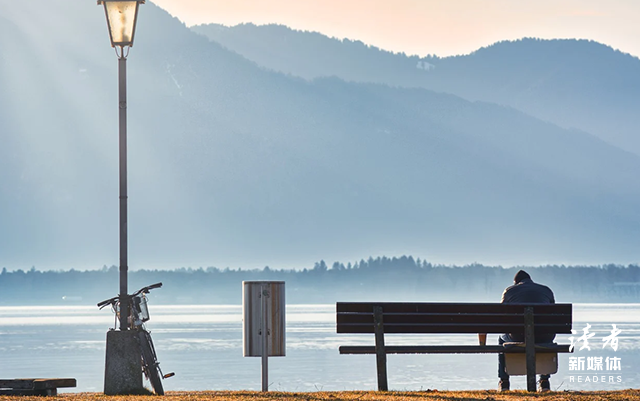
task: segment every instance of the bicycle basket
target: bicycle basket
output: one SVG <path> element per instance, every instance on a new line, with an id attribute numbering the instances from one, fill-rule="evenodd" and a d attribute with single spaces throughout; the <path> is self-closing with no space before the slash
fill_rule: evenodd
<path id="1" fill-rule="evenodd" d="M 150 320 L 146 297 L 142 294 L 135 297 L 134 298 L 134 306 L 136 309 L 138 313 L 139 319 L 143 322 Z"/>

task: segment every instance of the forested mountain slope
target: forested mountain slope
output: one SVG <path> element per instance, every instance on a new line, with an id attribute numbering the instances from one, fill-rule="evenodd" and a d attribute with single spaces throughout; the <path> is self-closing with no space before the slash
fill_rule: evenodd
<path id="1" fill-rule="evenodd" d="M 541 40 L 529 38 L 516 41 L 504 41 L 478 50 L 468 55 L 441 58 L 433 55 L 423 57 L 392 53 L 355 40 L 329 38 L 319 33 L 292 30 L 284 26 L 243 24 L 232 27 L 211 24 L 196 26 L 191 29 L 268 68 L 309 79 L 325 76 L 336 76 L 349 81 L 382 83 L 410 87 L 419 87 L 454 94 L 469 100 L 481 100 L 509 106 L 566 128 L 575 128 L 592 133 L 623 149 L 640 154 L 640 113 L 640 60 L 599 43 L 583 40 Z"/>

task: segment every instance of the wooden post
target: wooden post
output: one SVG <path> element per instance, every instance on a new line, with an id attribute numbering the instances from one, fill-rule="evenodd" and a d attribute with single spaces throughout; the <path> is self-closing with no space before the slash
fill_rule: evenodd
<path id="1" fill-rule="evenodd" d="M 534 320 L 534 309 L 530 306 L 526 306 L 524 312 L 525 334 L 526 369 L 527 371 L 527 390 L 531 392 L 536 392 L 536 366 L 535 343 Z"/>
<path id="2" fill-rule="evenodd" d="M 373 309 L 376 356 L 378 380 L 378 391 L 388 391 L 387 373 L 386 354 L 386 350 L 384 340 L 384 333 L 383 310 L 381 306 L 377 305 L 373 307 Z"/>

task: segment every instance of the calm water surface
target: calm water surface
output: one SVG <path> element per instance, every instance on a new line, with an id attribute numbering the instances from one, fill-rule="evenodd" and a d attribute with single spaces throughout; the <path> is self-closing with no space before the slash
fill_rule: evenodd
<path id="1" fill-rule="evenodd" d="M 27 377 L 76 377 L 79 386 L 71 391 L 102 391 L 106 332 L 114 323 L 113 315 L 106 310 L 100 311 L 94 306 L 61 306 L 57 307 L 0 307 L 0 379 Z M 151 304 L 151 320 L 146 324 L 152 333 L 161 365 L 165 372 L 176 371 L 176 376 L 164 381 L 166 390 L 259 390 L 261 386 L 260 358 L 243 358 L 242 353 L 242 306 L 159 306 Z M 375 357 L 371 355 L 339 355 L 338 345 L 373 345 L 373 335 L 336 335 L 335 330 L 335 305 L 287 305 L 286 357 L 269 358 L 270 389 L 283 391 L 366 390 L 376 389 Z M 552 388 L 556 390 L 610 390 L 640 387 L 640 304 L 575 304 L 574 309 L 574 327 L 578 332 L 575 338 L 581 336 L 587 323 L 591 325 L 589 332 L 596 334 L 588 340 L 591 350 L 577 350 L 583 343 L 578 343 L 575 354 L 560 354 L 559 373 L 551 377 Z M 437 355 L 388 355 L 389 387 L 394 390 L 438 389 L 442 390 L 493 389 L 497 384 L 497 355 Z M 476 335 L 436 336 L 386 336 L 387 344 L 477 344 Z M 620 358 L 621 371 L 592 370 L 570 370 L 569 356 L 589 358 Z M 619 346 L 616 352 L 609 346 L 603 349 L 603 338 L 611 334 L 613 324 L 623 331 L 618 335 Z M 512 388 L 526 388 L 525 377 L 512 377 Z M 497 343 L 497 335 L 488 335 L 488 343 Z M 558 342 L 569 343 L 568 335 L 562 335 Z"/>

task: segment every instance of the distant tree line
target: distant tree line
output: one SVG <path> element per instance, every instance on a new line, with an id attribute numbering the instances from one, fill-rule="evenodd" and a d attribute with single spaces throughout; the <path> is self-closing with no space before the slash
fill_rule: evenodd
<path id="1" fill-rule="evenodd" d="M 504 288 L 511 284 L 515 273 L 522 268 L 528 271 L 535 281 L 548 285 L 555 291 L 557 302 L 638 302 L 640 298 L 640 267 L 636 265 L 567 266 L 563 265 L 551 265 L 536 267 L 516 267 L 486 266 L 479 264 L 459 266 L 436 265 L 410 256 L 370 258 L 347 264 L 336 262 L 329 266 L 322 260 L 309 269 L 295 270 L 264 268 L 255 270 L 207 268 L 181 268 L 173 270 L 134 270 L 129 272 L 129 292 L 149 284 L 163 281 L 164 287 L 151 294 L 152 302 L 166 304 L 176 303 L 189 304 L 207 303 L 222 304 L 238 304 L 242 302 L 242 281 L 285 281 L 287 303 L 329 303 L 352 300 L 371 301 L 499 301 Z M 90 305 L 115 295 L 118 290 L 118 267 L 105 267 L 99 270 L 40 271 L 35 269 L 11 271 L 4 268 L 0 274 L 0 305 L 80 303 Z"/>

